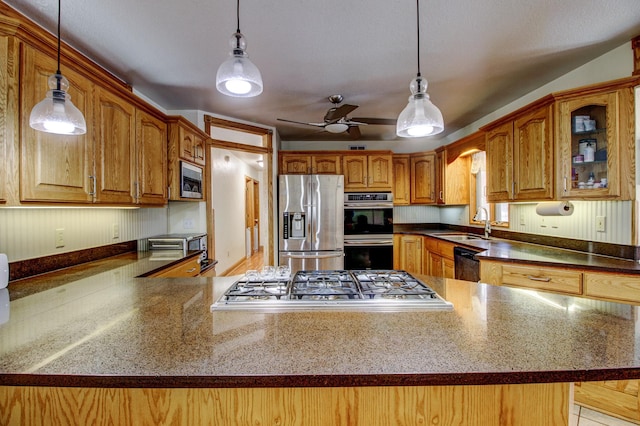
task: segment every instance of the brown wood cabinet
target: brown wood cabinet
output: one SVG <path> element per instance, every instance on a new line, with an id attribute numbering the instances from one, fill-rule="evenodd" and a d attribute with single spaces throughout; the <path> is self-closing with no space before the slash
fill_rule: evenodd
<path id="1" fill-rule="evenodd" d="M 136 203 L 148 205 L 165 205 L 168 199 L 167 176 L 168 171 L 167 152 L 167 127 L 164 121 L 138 108 L 136 112 L 136 120 L 137 178 L 135 191 Z"/>
<path id="2" fill-rule="evenodd" d="M 185 121 L 180 121 L 177 123 L 178 131 L 179 153 L 179 157 L 199 165 L 205 166 L 205 149 L 207 136 L 198 129 L 195 129 L 187 125 Z"/>
<path id="3" fill-rule="evenodd" d="M 619 380 L 615 381 L 580 382 L 574 384 L 574 398 L 576 403 L 608 414 L 638 423 L 640 422 L 640 396 L 639 392 L 640 380 Z"/>
<path id="4" fill-rule="evenodd" d="M 350 154 L 345 154 L 342 158 L 342 170 L 344 175 L 345 185 L 345 192 L 372 191 L 393 191 L 393 155 L 390 153 Z"/>
<path id="5" fill-rule="evenodd" d="M 424 261 L 423 256 L 423 237 L 418 235 L 401 234 L 397 234 L 394 243 L 394 253 L 398 251 L 397 264 L 396 269 L 404 270 L 410 273 L 421 274 L 426 273 L 423 268 Z"/>
<path id="6" fill-rule="evenodd" d="M 338 153 L 320 153 L 280 152 L 280 161 L 279 174 L 342 174 L 342 156 Z"/>
<path id="7" fill-rule="evenodd" d="M 136 111 L 134 106 L 125 100 L 100 87 L 95 87 L 94 106 L 95 116 L 93 121 L 90 125 L 94 126 L 95 144 L 95 175 L 93 179 L 95 201 L 101 203 L 117 203 L 126 204 L 135 202 L 134 186 L 136 182 Z"/>
<path id="8" fill-rule="evenodd" d="M 410 155 L 399 154 L 397 155 L 393 155 L 393 187 L 394 205 L 410 205 Z"/>
<path id="9" fill-rule="evenodd" d="M 181 197 L 180 182 L 181 160 L 201 168 L 203 173 L 203 179 L 206 183 L 206 169 L 203 165 L 207 162 L 205 153 L 207 136 L 206 133 L 201 130 L 182 116 L 171 116 L 167 118 L 168 128 L 168 160 L 168 184 L 169 190 L 168 199 L 173 200 L 199 202 L 206 200 L 206 190 L 203 194 L 203 198 L 194 199 Z M 199 153 L 197 156 L 192 153 Z M 202 158 L 198 159 L 201 154 Z"/>
<path id="10" fill-rule="evenodd" d="M 21 107 L 20 112 L 21 124 L 20 147 L 20 193 L 21 201 L 88 203 L 93 202 L 95 178 L 93 167 L 94 152 L 93 133 L 95 127 L 92 100 L 92 84 L 85 78 L 69 69 L 65 69 L 64 73 L 70 84 L 69 92 L 72 101 L 83 113 L 87 122 L 87 133 L 83 135 L 59 135 L 35 131 L 29 125 L 29 118 L 32 108 L 45 97 L 48 87 L 48 77 L 56 71 L 57 65 L 55 60 L 31 47 L 25 45 L 22 54 L 20 82 Z"/>
<path id="11" fill-rule="evenodd" d="M 455 276 L 453 249 L 455 244 L 433 237 L 425 236 L 425 257 L 427 273 L 432 276 L 448 278 L 454 278 Z"/>
<path id="12" fill-rule="evenodd" d="M 470 199 L 470 157 L 467 156 L 455 158 L 449 158 L 449 152 L 447 147 L 442 147 L 436 150 L 436 200 L 437 204 L 450 205 L 459 205 L 468 204 Z"/>
<path id="13" fill-rule="evenodd" d="M 434 152 L 415 155 L 411 155 L 410 167 L 411 183 L 411 189 L 410 194 L 411 200 L 411 204 L 436 204 L 436 156 Z"/>
<path id="14" fill-rule="evenodd" d="M 583 88 L 557 95 L 556 122 L 557 156 L 558 160 L 557 173 L 558 186 L 557 190 L 559 198 L 582 199 L 607 199 L 630 200 L 635 198 L 635 147 L 633 123 L 634 100 L 633 85 L 637 84 L 637 78 L 631 78 Z M 583 154 L 587 143 L 595 150 L 594 156 L 587 161 L 576 156 Z M 585 128 L 583 124 L 576 124 L 576 120 L 588 118 L 595 121 L 594 126 Z M 588 185 L 591 176 L 598 187 Z M 603 177 L 608 181 L 605 187 L 601 184 Z"/>
<path id="15" fill-rule="evenodd" d="M 167 202 L 166 156 L 167 138 L 166 125 L 159 113 L 155 116 L 138 107 L 133 97 L 124 96 L 116 90 L 96 84 L 88 78 L 66 67 L 63 74 L 69 79 L 71 100 L 84 113 L 88 132 L 84 135 L 57 135 L 34 131 L 29 125 L 29 115 L 34 105 L 43 99 L 48 88 L 47 82 L 49 75 L 55 73 L 57 66 L 55 59 L 28 45 L 23 43 L 20 81 L 21 105 L 20 115 L 21 125 L 20 148 L 20 202 L 71 203 L 75 204 L 96 203 L 114 205 L 163 205 Z"/>
<path id="16" fill-rule="evenodd" d="M 199 256 L 194 256 L 179 263 L 170 267 L 164 269 L 151 275 L 151 277 L 161 277 L 165 278 L 170 277 L 194 277 L 199 275 L 200 269 L 200 260 Z"/>
<path id="17" fill-rule="evenodd" d="M 537 200 L 548 200 L 554 198 L 554 159 L 552 97 L 548 96 L 539 101 L 482 128 L 486 133 L 487 173 L 487 201 L 494 202 Z"/>

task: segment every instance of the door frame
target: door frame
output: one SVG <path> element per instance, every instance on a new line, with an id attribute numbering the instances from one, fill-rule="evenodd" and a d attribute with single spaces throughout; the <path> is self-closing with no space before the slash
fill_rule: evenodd
<path id="1" fill-rule="evenodd" d="M 213 127 L 248 133 L 260 136 L 262 140 L 262 146 L 258 146 L 220 140 L 209 137 L 206 142 L 206 161 L 208 171 L 212 163 L 210 147 L 253 153 L 264 155 L 264 173 L 266 177 L 267 193 L 268 249 L 268 255 L 265 259 L 265 264 L 275 264 L 274 243 L 274 217 L 273 164 L 273 130 L 261 127 L 240 123 L 218 118 L 204 114 L 205 134 L 210 135 Z M 206 190 L 206 213 L 208 240 L 208 246 L 214 259 L 215 253 L 215 230 L 212 206 L 212 189 L 207 179 Z"/>

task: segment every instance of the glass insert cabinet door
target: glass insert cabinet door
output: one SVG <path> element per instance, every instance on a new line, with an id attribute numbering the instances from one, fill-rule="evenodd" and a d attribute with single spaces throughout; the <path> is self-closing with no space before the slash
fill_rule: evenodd
<path id="1" fill-rule="evenodd" d="M 619 138 L 618 117 L 620 104 L 618 90 L 604 93 L 581 96 L 559 102 L 558 129 L 558 150 L 561 167 L 559 195 L 563 198 L 615 198 L 620 196 Z"/>

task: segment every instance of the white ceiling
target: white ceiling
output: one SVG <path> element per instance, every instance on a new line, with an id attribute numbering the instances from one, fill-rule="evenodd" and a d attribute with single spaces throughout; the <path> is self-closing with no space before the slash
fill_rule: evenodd
<path id="1" fill-rule="evenodd" d="M 240 27 L 247 41 L 247 53 L 263 74 L 264 92 L 256 98 L 229 98 L 215 91 L 215 77 L 218 66 L 228 57 L 230 37 L 236 30 L 236 2 L 232 0 L 62 0 L 62 38 L 167 110 L 194 109 L 275 127 L 283 140 L 351 140 L 347 134 L 333 135 L 315 128 L 275 121 L 279 118 L 320 123 L 330 105 L 327 96 L 342 93 L 345 103 L 360 105 L 351 117 L 396 118 L 407 102 L 410 82 L 417 73 L 416 1 L 362 0 L 241 0 L 240 5 Z M 640 2 L 636 0 L 420 0 L 421 74 L 428 80 L 431 99 L 441 109 L 445 122 L 443 137 L 640 34 Z M 9 4 L 53 32 L 56 28 L 57 0 L 5 0 Z M 395 140 L 395 126 L 361 126 L 362 140 Z"/>

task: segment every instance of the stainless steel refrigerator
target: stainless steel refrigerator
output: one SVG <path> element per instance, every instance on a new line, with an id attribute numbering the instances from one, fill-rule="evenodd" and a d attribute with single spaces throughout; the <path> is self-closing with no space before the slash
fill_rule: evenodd
<path id="1" fill-rule="evenodd" d="M 289 265 L 292 274 L 300 270 L 339 270 L 344 268 L 343 235 L 344 220 L 343 213 L 344 179 L 342 175 L 279 175 L 279 265 Z"/>

